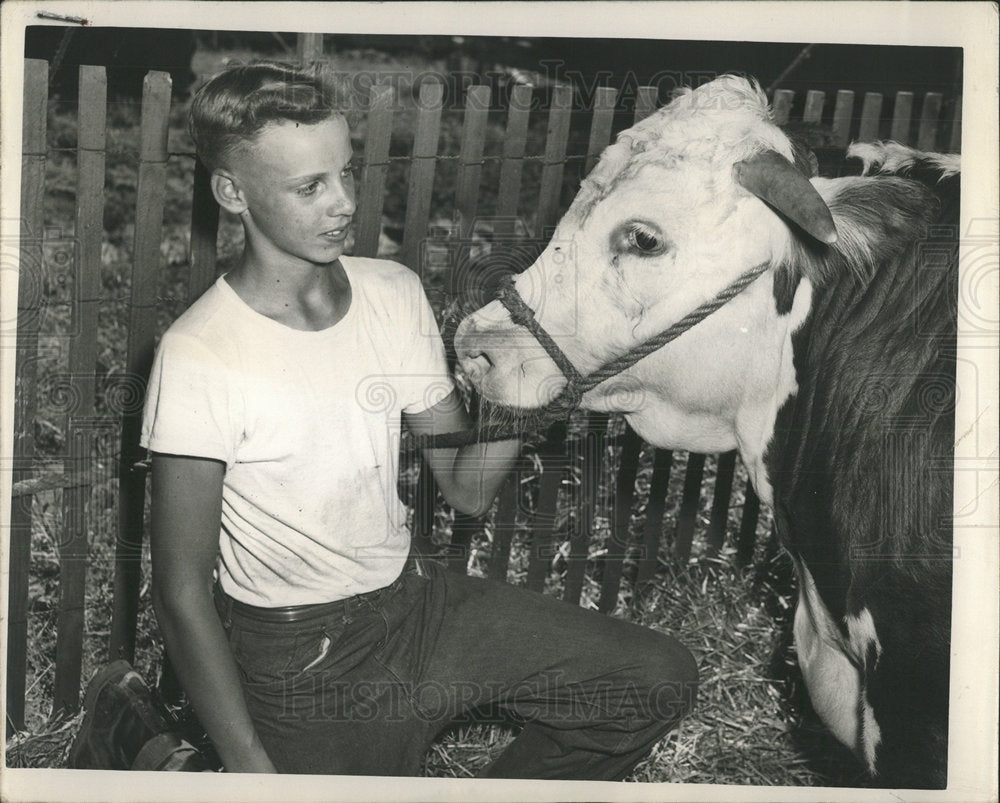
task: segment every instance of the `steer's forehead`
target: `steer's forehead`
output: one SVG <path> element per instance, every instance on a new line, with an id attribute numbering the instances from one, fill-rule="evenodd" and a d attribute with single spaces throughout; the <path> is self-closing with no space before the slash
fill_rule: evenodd
<path id="1" fill-rule="evenodd" d="M 727 171 L 734 163 L 766 149 L 773 149 L 790 159 L 792 155 L 790 142 L 771 121 L 766 98 L 757 85 L 737 76 L 725 76 L 694 90 L 682 90 L 671 103 L 641 122 L 621 133 L 615 143 L 607 148 L 596 166 L 584 181 L 567 217 L 569 225 L 582 226 L 599 202 L 615 194 L 618 189 L 638 176 L 643 166 L 652 164 L 665 168 L 689 168 L 693 171 Z"/>

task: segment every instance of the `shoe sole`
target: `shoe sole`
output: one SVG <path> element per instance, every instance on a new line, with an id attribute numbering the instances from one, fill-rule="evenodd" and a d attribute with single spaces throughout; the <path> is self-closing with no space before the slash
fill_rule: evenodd
<path id="1" fill-rule="evenodd" d="M 94 715 L 97 698 L 101 692 L 116 676 L 120 679 L 124 679 L 129 672 L 136 672 L 130 663 L 122 659 L 118 659 L 100 670 L 89 682 L 84 702 L 85 716 L 72 746 L 69 757 L 69 767 L 78 769 L 78 763 L 83 746 L 80 735 L 86 732 Z"/>

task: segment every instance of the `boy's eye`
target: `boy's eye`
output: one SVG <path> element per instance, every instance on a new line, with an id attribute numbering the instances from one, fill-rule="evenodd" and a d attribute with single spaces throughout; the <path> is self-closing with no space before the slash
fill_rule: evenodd
<path id="1" fill-rule="evenodd" d="M 353 178 L 358 167 L 353 163 L 348 163 L 343 169 L 341 175 L 345 178 Z"/>
<path id="2" fill-rule="evenodd" d="M 317 189 L 319 185 L 319 181 L 313 181 L 308 184 L 298 188 L 296 193 L 302 196 L 307 196 L 313 194 Z"/>

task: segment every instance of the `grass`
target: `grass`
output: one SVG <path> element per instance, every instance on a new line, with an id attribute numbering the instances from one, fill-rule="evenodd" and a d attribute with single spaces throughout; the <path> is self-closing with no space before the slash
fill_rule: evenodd
<path id="1" fill-rule="evenodd" d="M 696 711 L 635 770 L 629 780 L 778 785 L 861 785 L 856 764 L 815 722 L 790 650 L 791 580 L 787 565 L 768 548 L 766 514 L 760 523 L 757 553 L 751 571 L 737 567 L 731 547 L 714 557 L 696 537 L 691 563 L 683 568 L 662 562 L 651 587 L 638 595 L 630 583 L 636 566 L 635 549 L 628 554 L 616 615 L 674 635 L 694 652 L 701 668 L 701 690 Z M 108 659 L 117 509 L 115 388 L 124 374 L 136 188 L 137 104 L 112 103 L 109 112 L 106 199 L 97 369 L 97 427 L 86 523 L 90 544 L 82 673 L 84 684 Z M 39 403 L 34 429 L 39 468 L 59 469 L 65 453 L 73 404 L 60 390 L 71 334 L 72 261 L 60 256 L 73 246 L 76 122 L 73 104 L 50 103 L 45 209 L 46 279 L 39 366 Z M 6 760 L 11 767 L 63 767 L 82 715 L 52 717 L 56 617 L 59 600 L 59 544 L 64 514 L 61 490 L 32 496 L 27 726 L 8 740 Z M 188 155 L 170 157 L 162 235 L 158 325 L 161 332 L 188 303 L 187 255 L 193 161 Z M 513 729 L 495 725 L 463 725 L 443 735 L 426 759 L 427 776 L 473 776 L 512 739 Z M 407 155 L 415 113 L 406 74 L 442 66 L 366 52 L 337 54 L 340 70 L 380 68 L 394 75 L 403 106 L 396 114 L 390 155 Z M 462 114 L 446 110 L 442 116 L 441 154 L 432 203 L 431 223 L 451 223 Z M 153 685 L 161 663 L 161 646 L 149 598 L 149 555 L 143 561 L 135 668 Z M 596 503 L 596 519 L 582 604 L 596 609 L 611 512 L 606 495 Z M 407 174 L 404 161 L 393 161 L 388 178 L 382 251 L 390 254 L 400 238 Z M 490 114 L 480 209 L 489 212 L 494 203 L 499 168 L 494 160 L 503 139 L 503 115 Z M 683 484 L 683 455 L 677 455 L 668 493 L 661 554 L 669 554 Z M 644 523 L 652 461 L 648 452 L 642 456 L 630 526 L 634 536 Z M 223 215 L 219 241 L 220 269 L 224 270 L 240 250 L 239 224 Z M 508 581 L 523 584 L 528 566 L 527 522 L 514 539 Z M 522 212 L 529 221 L 537 200 L 540 165 L 527 161 L 522 186 Z M 184 125 L 185 107 L 176 103 L 171 119 L 169 150 L 180 155 L 192 149 Z M 469 571 L 483 575 L 492 549 L 489 527 L 471 546 Z M 226 59 L 251 54 L 198 51 L 194 71 L 210 74 Z M 714 461 L 707 460 L 698 530 L 705 531 L 714 480 Z M 544 145 L 545 115 L 532 115 L 527 154 L 540 155 Z M 445 273 L 423 275 L 432 303 L 446 297 Z M 568 539 L 574 523 L 564 493 L 557 535 Z M 451 534 L 451 516 L 443 509 L 436 518 L 436 539 L 446 543 Z M 561 593 L 565 566 L 557 561 L 545 587 L 548 593 Z M 586 133 L 581 120 L 574 119 L 569 152 L 581 153 Z M 578 161 L 566 169 L 564 202 L 579 177 Z M 614 453 L 607 454 L 602 487 L 613 485 Z M 739 528 L 739 493 L 730 512 L 730 534 Z M 482 230 L 476 240 L 482 246 L 490 234 Z M 742 488 L 746 478 L 738 474 L 733 488 Z"/>

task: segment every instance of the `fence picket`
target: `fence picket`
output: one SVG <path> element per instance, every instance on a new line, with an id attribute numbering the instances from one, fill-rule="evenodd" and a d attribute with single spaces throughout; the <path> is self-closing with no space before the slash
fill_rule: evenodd
<path id="1" fill-rule="evenodd" d="M 738 539 L 737 552 L 737 563 L 741 566 L 747 566 L 751 562 L 756 544 L 756 533 L 759 516 L 760 502 L 749 479 L 745 484 L 743 512 Z"/>
<path id="2" fill-rule="evenodd" d="M 410 169 L 402 249 L 402 262 L 422 275 L 423 271 L 422 246 L 428 231 L 434 180 L 436 168 L 444 85 L 436 82 L 425 82 L 420 87 L 419 104 Z"/>
<path id="3" fill-rule="evenodd" d="M 642 447 L 642 441 L 632 428 L 627 426 L 622 441 L 622 452 L 615 485 L 613 528 L 607 544 L 598 610 L 607 614 L 616 607 L 622 576 L 623 564 L 629 538 L 629 523 L 634 496 L 639 457 Z"/>
<path id="4" fill-rule="evenodd" d="M 48 62 L 26 58 L 23 89 L 20 253 L 15 381 L 16 385 L 12 479 L 15 484 L 30 480 L 34 455 L 34 418 L 36 405 L 38 336 L 44 278 L 42 246 L 47 108 Z M 27 630 L 31 536 L 31 494 L 12 499 L 9 550 L 6 709 L 7 733 L 24 728 L 27 660 Z"/>
<path id="5" fill-rule="evenodd" d="M 518 212 L 532 92 L 532 87 L 519 85 L 513 88 L 509 105 L 507 121 L 504 138 L 498 186 L 496 213 L 498 227 L 502 234 L 514 235 L 514 221 Z"/>
<path id="6" fill-rule="evenodd" d="M 467 93 L 459 160 L 459 167 L 456 182 L 456 211 L 458 218 L 460 238 L 464 241 L 470 237 L 478 208 L 478 199 L 482 173 L 486 126 L 491 98 L 490 86 L 476 85 L 470 87 Z"/>
<path id="7" fill-rule="evenodd" d="M 954 153 L 959 153 L 961 149 L 962 115 L 962 98 L 959 96 L 956 100 L 954 106 L 954 114 L 950 134 L 948 151 Z"/>
<path id="8" fill-rule="evenodd" d="M 912 110 L 913 92 L 901 91 L 896 93 L 890 135 L 890 139 L 905 145 L 910 143 L 910 125 Z"/>
<path id="9" fill-rule="evenodd" d="M 535 225 L 535 237 L 544 238 L 547 231 L 555 224 L 558 214 L 564 171 L 573 95 L 573 87 L 566 85 L 559 85 L 553 91 L 549 113 L 540 189 Z"/>
<path id="10" fill-rule="evenodd" d="M 413 517 L 411 531 L 411 539 L 414 547 L 417 552 L 424 555 L 434 555 L 434 547 L 432 539 L 433 531 L 435 504 L 437 496 L 437 491 L 429 466 L 421 453 L 416 458 L 419 467 L 412 504 L 413 510 Z"/>
<path id="11" fill-rule="evenodd" d="M 783 89 L 775 90 L 772 106 L 773 117 L 776 124 L 783 125 L 787 123 L 790 117 L 790 113 L 794 99 L 794 91 Z"/>
<path id="12" fill-rule="evenodd" d="M 935 92 L 928 92 L 924 97 L 919 124 L 916 146 L 918 150 L 927 151 L 937 151 L 938 128 L 942 102 L 942 94 Z"/>
<path id="13" fill-rule="evenodd" d="M 836 145 L 840 147 L 846 146 L 850 139 L 850 134 L 853 121 L 854 92 L 849 90 L 838 90 L 837 92 L 833 117 L 833 138 Z"/>
<path id="14" fill-rule="evenodd" d="M 511 545 L 516 525 L 516 517 L 520 492 L 520 477 L 524 464 L 523 460 L 518 460 L 511 475 L 501 488 L 493 524 L 493 537 L 488 572 L 490 578 L 502 581 L 507 581 Z"/>
<path id="15" fill-rule="evenodd" d="M 656 448 L 653 454 L 653 470 L 651 479 L 643 533 L 643 552 L 638 564 L 636 583 L 640 587 L 653 579 L 658 565 L 659 553 L 663 530 L 663 518 L 673 459 L 673 451 Z"/>
<path id="16" fill-rule="evenodd" d="M 691 554 L 693 539 L 699 504 L 702 478 L 705 459 L 705 455 L 700 453 L 689 453 L 688 461 L 680 510 L 678 514 L 677 527 L 673 555 L 676 562 L 682 566 L 687 564 Z"/>
<path id="17" fill-rule="evenodd" d="M 547 437 L 547 442 L 539 451 L 542 467 L 536 507 L 534 511 L 526 587 L 531 590 L 542 592 L 546 579 L 549 575 L 555 553 L 554 537 L 558 516 L 558 500 L 566 465 L 565 424 L 559 422 L 550 427 Z"/>
<path id="18" fill-rule="evenodd" d="M 821 123 L 822 119 L 823 108 L 825 103 L 825 93 L 818 90 L 807 90 L 805 105 L 803 115 L 803 121 L 807 123 L 817 124 Z"/>
<path id="19" fill-rule="evenodd" d="M 577 530 L 571 537 L 563 596 L 564 601 L 579 604 L 582 593 L 599 494 L 601 490 L 601 479 L 609 416 L 602 413 L 589 413 L 587 420 L 587 425 L 579 444 L 580 458 L 582 462 L 580 483 L 577 487 L 574 499 L 577 516 Z"/>
<path id="20" fill-rule="evenodd" d="M 452 535 L 446 556 L 446 565 L 451 570 L 463 574 L 467 573 L 471 542 L 474 536 L 482 530 L 482 520 L 455 510 L 452 525 Z"/>
<path id="21" fill-rule="evenodd" d="M 79 72 L 78 133 L 77 165 L 78 169 L 75 235 L 77 246 L 75 299 L 71 311 L 74 333 L 69 350 L 69 378 L 74 398 L 79 400 L 77 409 L 67 415 L 66 437 L 68 454 L 65 463 L 66 474 L 86 473 L 93 468 L 92 455 L 93 429 L 89 421 L 95 414 L 95 368 L 97 357 L 98 304 L 100 297 L 101 250 L 103 229 L 107 88 L 105 68 L 81 66 Z M 63 537 L 60 541 L 60 598 L 57 622 L 53 712 L 78 710 L 82 658 L 88 543 L 85 509 L 90 484 L 66 489 L 63 494 Z"/>
<path id="22" fill-rule="evenodd" d="M 357 223 L 355 243 L 353 253 L 358 256 L 373 257 L 377 255 L 382 227 L 382 214 L 384 202 L 385 183 L 389 164 L 388 158 L 391 135 L 394 91 L 392 85 L 376 84 L 370 91 L 361 182 L 355 219 Z"/>
<path id="23" fill-rule="evenodd" d="M 323 58 L 323 33 L 299 33 L 297 37 L 297 53 L 299 64 L 303 67 L 307 68 L 319 61 Z"/>
<path id="24" fill-rule="evenodd" d="M 143 89 L 133 268 L 131 286 L 126 372 L 118 397 L 122 402 L 122 427 L 119 469 L 119 525 L 116 545 L 114 599 L 110 641 L 110 657 L 134 660 L 139 593 L 145 493 L 145 471 L 135 466 L 143 455 L 139 446 L 142 390 L 148 377 L 153 355 L 161 240 L 166 180 L 167 145 L 171 90 L 170 73 L 151 70 L 146 76 Z"/>
<path id="25" fill-rule="evenodd" d="M 594 104 L 585 165 L 585 174 L 590 173 L 597 161 L 600 154 L 610 142 L 616 99 L 616 89 L 609 87 L 600 87 L 595 90 Z"/>
<path id="26" fill-rule="evenodd" d="M 214 198 L 210 184 L 210 173 L 199 159 L 195 159 L 192 198 L 190 252 L 190 275 L 188 295 L 189 304 L 195 300 L 214 282 L 216 269 L 217 244 L 220 209 Z"/>
<path id="27" fill-rule="evenodd" d="M 636 101 L 633 124 L 638 123 L 650 116 L 656 109 L 658 101 L 658 91 L 656 87 L 646 86 L 638 87 Z"/>
<path id="28" fill-rule="evenodd" d="M 879 139 L 879 129 L 883 97 L 881 93 L 867 92 L 864 97 L 860 124 L 857 138 L 859 142 L 873 142 Z"/>
<path id="29" fill-rule="evenodd" d="M 715 486 L 709 524 L 706 534 L 707 548 L 707 555 L 718 555 L 725 541 L 733 480 L 735 471 L 736 451 L 731 451 L 720 455 L 717 460 Z"/>

